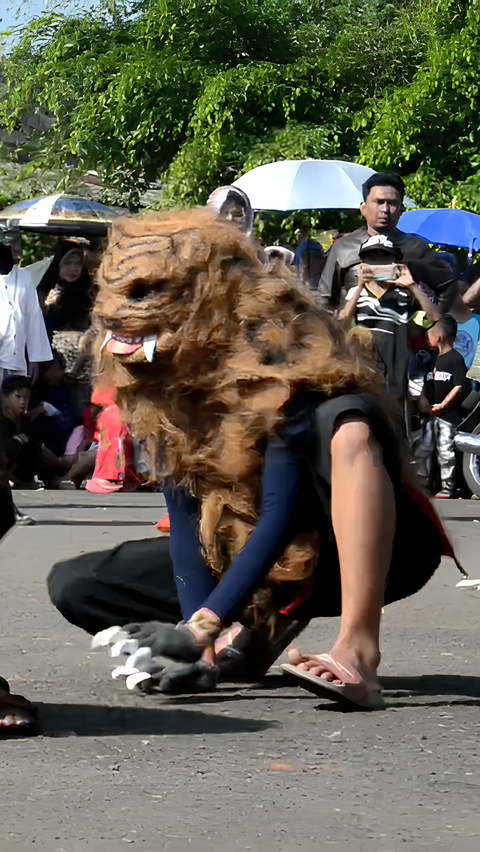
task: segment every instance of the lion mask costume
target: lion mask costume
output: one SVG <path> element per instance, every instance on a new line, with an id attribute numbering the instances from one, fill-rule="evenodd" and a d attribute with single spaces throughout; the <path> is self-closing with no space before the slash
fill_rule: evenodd
<path id="1" fill-rule="evenodd" d="M 190 489 L 201 502 L 200 532 L 208 563 L 215 573 L 221 573 L 244 544 L 257 518 L 264 446 L 280 419 L 283 406 L 301 389 L 317 390 L 326 395 L 376 389 L 375 371 L 363 346 L 316 307 L 313 296 L 298 284 L 295 275 L 281 262 L 266 270 L 258 261 L 253 243 L 231 224 L 216 220 L 209 210 L 197 209 L 192 211 L 151 214 L 138 218 L 117 218 L 97 279 L 99 289 L 96 305 L 98 382 L 119 388 L 118 398 L 133 433 L 156 458 L 157 476 Z"/>

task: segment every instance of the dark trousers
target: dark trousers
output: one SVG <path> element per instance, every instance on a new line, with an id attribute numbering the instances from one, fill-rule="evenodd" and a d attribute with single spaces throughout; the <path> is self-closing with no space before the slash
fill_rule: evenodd
<path id="1" fill-rule="evenodd" d="M 9 483 L 0 483 L 0 539 L 7 533 L 10 528 L 14 526 L 15 522 L 15 510 Z"/>
<path id="2" fill-rule="evenodd" d="M 170 541 L 168 537 L 126 542 L 111 550 L 84 554 L 80 556 L 54 565 L 47 578 L 48 591 L 53 604 L 68 621 L 92 634 L 114 625 L 155 620 L 176 624 L 182 617 L 173 572 L 173 566 L 169 550 Z"/>

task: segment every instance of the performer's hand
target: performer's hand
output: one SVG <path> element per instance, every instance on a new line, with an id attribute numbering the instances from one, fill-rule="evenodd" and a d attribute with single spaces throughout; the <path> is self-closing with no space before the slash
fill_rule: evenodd
<path id="1" fill-rule="evenodd" d="M 192 631 L 185 625 L 181 624 L 176 627 L 156 621 L 137 624 L 133 623 L 124 625 L 123 629 L 133 638 L 137 639 L 139 647 L 150 647 L 154 656 L 166 656 L 181 662 L 196 662 L 202 655 L 203 647 L 198 644 Z"/>

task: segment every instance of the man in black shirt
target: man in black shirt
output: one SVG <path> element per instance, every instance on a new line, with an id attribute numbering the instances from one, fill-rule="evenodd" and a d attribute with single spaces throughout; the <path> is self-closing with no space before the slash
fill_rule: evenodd
<path id="1" fill-rule="evenodd" d="M 439 350 L 432 370 L 425 377 L 423 396 L 427 403 L 425 410 L 434 417 L 436 449 L 442 485 L 442 490 L 436 496 L 442 498 L 452 497 L 455 490 L 455 472 L 456 466 L 454 438 L 457 427 L 465 416 L 461 408 L 461 402 L 468 394 L 470 390 L 465 362 L 461 354 L 453 348 L 457 331 L 457 324 L 454 318 L 447 314 L 428 330 L 428 339 L 431 346 Z"/>

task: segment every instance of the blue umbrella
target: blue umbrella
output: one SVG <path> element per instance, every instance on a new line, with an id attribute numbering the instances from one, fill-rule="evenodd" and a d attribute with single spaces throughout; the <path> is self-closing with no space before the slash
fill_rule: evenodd
<path id="1" fill-rule="evenodd" d="M 409 234 L 415 234 L 434 244 L 469 249 L 471 253 L 480 249 L 480 216 L 469 212 L 453 208 L 444 209 L 421 209 L 403 213 L 398 224 L 399 229 Z"/>

